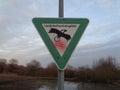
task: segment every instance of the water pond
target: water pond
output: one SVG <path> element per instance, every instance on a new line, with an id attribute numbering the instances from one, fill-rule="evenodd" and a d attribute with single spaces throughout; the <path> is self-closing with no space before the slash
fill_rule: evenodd
<path id="1" fill-rule="evenodd" d="M 78 83 L 65 81 L 64 86 L 64 90 L 120 90 L 120 85 L 103 85 L 97 84 L 83 83 Z M 38 87 L 38 90 L 57 90 L 57 84 L 53 82 L 51 82 L 51 84 L 42 85 L 39 89 Z"/>

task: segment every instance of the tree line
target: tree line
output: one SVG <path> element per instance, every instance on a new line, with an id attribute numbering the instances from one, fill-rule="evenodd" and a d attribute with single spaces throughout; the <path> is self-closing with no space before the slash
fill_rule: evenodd
<path id="1" fill-rule="evenodd" d="M 117 63 L 115 58 L 111 57 L 106 57 L 108 58 L 101 58 L 98 60 L 94 61 L 93 65 L 92 66 L 92 67 L 83 66 L 81 67 L 76 68 L 69 65 L 68 66 L 65 70 L 65 79 L 68 80 L 72 80 L 82 82 L 86 82 L 103 83 L 107 83 L 120 82 L 120 68 L 118 63 Z M 10 74 L 8 73 L 13 73 L 19 75 L 29 76 L 36 77 L 42 77 L 53 78 L 57 78 L 57 68 L 55 64 L 53 63 L 48 64 L 48 66 L 44 68 L 41 65 L 39 61 L 35 60 L 30 61 L 26 66 L 20 65 L 18 65 L 18 60 L 14 59 L 12 59 L 8 62 L 11 62 L 9 63 L 0 62 L 0 74 L 5 73 Z"/>

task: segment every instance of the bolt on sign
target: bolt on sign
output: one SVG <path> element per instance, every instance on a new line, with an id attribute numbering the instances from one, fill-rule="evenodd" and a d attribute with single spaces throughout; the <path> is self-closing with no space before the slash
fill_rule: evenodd
<path id="1" fill-rule="evenodd" d="M 52 55 L 55 61 L 58 68 L 62 70 L 63 70 L 68 62 L 69 59 L 78 42 L 82 35 L 85 30 L 85 29 L 87 26 L 89 21 L 88 19 L 78 18 L 33 18 L 33 23 L 35 26 L 37 30 L 41 36 L 48 49 Z"/>

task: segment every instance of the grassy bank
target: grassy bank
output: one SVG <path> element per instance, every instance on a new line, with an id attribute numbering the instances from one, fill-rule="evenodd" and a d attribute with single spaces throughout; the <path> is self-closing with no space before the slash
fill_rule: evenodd
<path id="1" fill-rule="evenodd" d="M 16 74 L 0 74 L 0 84 L 2 84 L 12 82 L 19 81 L 23 80 L 32 79 L 32 77 L 25 76 L 21 76 Z"/>
<path id="2" fill-rule="evenodd" d="M 56 81 L 51 79 L 45 78 L 31 77 L 26 76 L 22 76 L 14 74 L 0 74 L 0 90 L 36 90 L 36 89 L 41 87 L 43 85 L 48 85 L 49 87 L 50 83 L 44 82 L 43 79 L 47 79 L 46 80 L 48 79 L 50 82 L 54 82 Z"/>

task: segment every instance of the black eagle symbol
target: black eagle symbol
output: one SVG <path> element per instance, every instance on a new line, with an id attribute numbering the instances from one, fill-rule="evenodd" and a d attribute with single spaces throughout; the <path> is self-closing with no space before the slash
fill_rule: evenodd
<path id="1" fill-rule="evenodd" d="M 66 34 L 64 33 L 68 31 L 66 29 L 62 29 L 61 31 L 57 29 L 53 28 L 52 27 L 49 31 L 49 33 L 53 33 L 57 34 L 54 38 L 55 41 L 58 42 L 59 42 L 61 37 L 65 38 L 67 41 L 71 39 L 71 36 L 68 34 Z"/>

